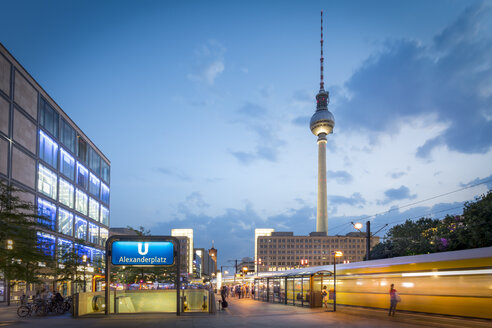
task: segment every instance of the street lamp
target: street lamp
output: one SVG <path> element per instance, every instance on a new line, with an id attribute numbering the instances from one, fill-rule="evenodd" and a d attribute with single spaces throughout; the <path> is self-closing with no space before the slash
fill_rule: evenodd
<path id="1" fill-rule="evenodd" d="M 86 275 L 87 259 L 87 255 L 84 254 L 82 257 L 82 261 L 84 264 L 84 292 L 86 292 Z"/>
<path id="2" fill-rule="evenodd" d="M 371 234 L 370 229 L 370 221 L 367 221 L 366 224 L 366 261 L 370 260 L 371 237 L 389 225 L 387 224 L 386 224 L 374 234 Z M 362 232 L 361 230 L 363 226 L 363 224 L 358 222 L 358 223 L 351 222 L 354 228 L 360 232 Z"/>
<path id="3" fill-rule="evenodd" d="M 9 240 L 11 239 L 7 240 L 7 249 L 9 250 L 13 250 L 13 240 Z"/>
<path id="4" fill-rule="evenodd" d="M 343 256 L 343 252 L 341 251 L 335 251 L 332 253 L 334 256 L 334 308 L 333 308 L 335 313 L 336 311 L 336 259 L 337 257 L 341 257 Z"/>

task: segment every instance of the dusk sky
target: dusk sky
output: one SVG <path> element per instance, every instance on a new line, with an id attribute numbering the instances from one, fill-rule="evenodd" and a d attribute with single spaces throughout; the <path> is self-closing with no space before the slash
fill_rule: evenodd
<path id="1" fill-rule="evenodd" d="M 317 152 L 316 138 L 309 130 L 309 120 L 315 109 L 315 96 L 319 88 L 320 10 L 324 10 L 325 62 L 325 86 L 331 97 L 329 108 L 335 118 L 334 134 L 328 136 L 327 156 L 329 235 L 355 231 L 349 222 L 371 220 L 373 230 L 424 216 L 440 218 L 447 214 L 461 213 L 462 204 L 492 188 L 492 1 L 220 1 L 4 1 L 0 1 L 0 41 L 111 161 L 111 227 L 143 226 L 155 234 L 169 235 L 171 228 L 194 228 L 195 247 L 210 248 L 214 239 L 221 265 L 229 260 L 254 255 L 254 228 L 271 228 L 303 235 L 316 230 Z"/>

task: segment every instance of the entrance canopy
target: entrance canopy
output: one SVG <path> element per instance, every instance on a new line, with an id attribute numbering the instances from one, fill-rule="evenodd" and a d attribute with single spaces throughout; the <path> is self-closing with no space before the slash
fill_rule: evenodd
<path id="1" fill-rule="evenodd" d="M 305 267 L 307 268 L 302 268 L 284 271 L 260 272 L 257 277 L 260 278 L 272 278 L 293 277 L 304 277 L 316 275 L 324 275 L 331 276 L 333 273 L 333 271 L 322 269 L 319 267 Z"/>

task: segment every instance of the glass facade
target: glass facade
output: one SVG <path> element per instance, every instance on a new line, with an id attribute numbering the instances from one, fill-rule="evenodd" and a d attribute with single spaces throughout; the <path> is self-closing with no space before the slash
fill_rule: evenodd
<path id="1" fill-rule="evenodd" d="M 62 148 L 60 148 L 60 172 L 64 175 L 71 180 L 74 180 L 74 176 L 75 162 L 74 158 L 66 151 Z"/>
<path id="2" fill-rule="evenodd" d="M 108 187 L 103 183 L 101 183 L 101 199 L 104 203 L 109 204 L 110 192 Z"/>
<path id="3" fill-rule="evenodd" d="M 57 167 L 57 163 L 58 145 L 42 131 L 40 129 L 39 134 L 39 157 L 44 161 L 51 166 L 56 169 Z"/>
<path id="4" fill-rule="evenodd" d="M 100 230 L 100 235 L 99 239 L 100 243 L 101 246 L 105 246 L 107 240 L 109 235 L 107 229 L 101 227 Z"/>
<path id="5" fill-rule="evenodd" d="M 99 221 L 99 204 L 95 199 L 91 198 L 89 198 L 89 217 L 96 221 Z"/>
<path id="6" fill-rule="evenodd" d="M 51 198 L 56 199 L 57 197 L 57 177 L 56 173 L 50 170 L 46 167 L 41 164 L 38 164 L 38 191 Z"/>
<path id="7" fill-rule="evenodd" d="M 93 243 L 94 244 L 99 244 L 99 228 L 97 225 L 90 223 L 89 224 L 89 242 Z"/>
<path id="8" fill-rule="evenodd" d="M 89 192 L 93 195 L 99 198 L 100 185 L 100 181 L 91 171 L 90 175 L 89 184 Z"/>
<path id="9" fill-rule="evenodd" d="M 43 250 L 46 255 L 54 256 L 55 252 L 55 245 L 56 237 L 53 235 L 42 232 L 37 232 L 38 246 L 41 250 Z"/>
<path id="10" fill-rule="evenodd" d="M 107 226 L 109 226 L 109 210 L 103 206 L 100 206 L 101 210 L 100 221 L 101 223 Z"/>
<path id="11" fill-rule="evenodd" d="M 87 239 L 87 220 L 84 219 L 77 216 L 75 216 L 75 238 L 85 240 Z"/>
<path id="12" fill-rule="evenodd" d="M 104 181 L 108 183 L 110 182 L 110 168 L 109 164 L 108 164 L 103 160 L 102 159 L 101 168 L 101 176 Z"/>
<path id="13" fill-rule="evenodd" d="M 58 214 L 58 232 L 69 236 L 73 236 L 73 214 L 61 208 L 60 207 Z"/>
<path id="14" fill-rule="evenodd" d="M 40 106 L 39 121 L 41 125 L 50 133 L 56 138 L 58 137 L 58 129 L 59 115 L 52 106 L 48 104 L 48 102 L 41 98 Z"/>
<path id="15" fill-rule="evenodd" d="M 61 143 L 67 147 L 72 153 L 75 153 L 76 147 L 76 133 L 74 129 L 63 119 L 61 119 L 60 138 Z"/>
<path id="16" fill-rule="evenodd" d="M 59 190 L 59 202 L 71 208 L 75 207 L 74 206 L 74 187 L 67 181 L 61 178 L 60 177 Z"/>
<path id="17" fill-rule="evenodd" d="M 87 168 L 86 168 L 78 162 L 77 163 L 77 168 L 76 172 L 77 180 L 77 185 L 85 190 L 87 190 L 89 181 L 89 172 Z"/>
<path id="18" fill-rule="evenodd" d="M 89 147 L 89 166 L 96 174 L 100 174 L 101 162 L 101 158 L 93 148 Z"/>
<path id="19" fill-rule="evenodd" d="M 88 207 L 87 203 L 88 201 L 88 197 L 85 193 L 78 189 L 76 189 L 76 196 L 75 207 L 76 211 L 77 211 L 85 215 L 87 215 L 87 211 Z"/>
<path id="20" fill-rule="evenodd" d="M 79 136 L 78 139 L 78 148 L 77 155 L 78 159 L 84 162 L 85 163 L 87 163 L 88 154 L 87 147 L 88 147 L 86 142 Z"/>
<path id="21" fill-rule="evenodd" d="M 44 227 L 51 230 L 55 230 L 56 222 L 56 211 L 57 209 L 55 205 L 47 201 L 40 198 L 38 198 L 38 215 L 43 217 L 42 218 L 38 218 L 38 222 Z"/>

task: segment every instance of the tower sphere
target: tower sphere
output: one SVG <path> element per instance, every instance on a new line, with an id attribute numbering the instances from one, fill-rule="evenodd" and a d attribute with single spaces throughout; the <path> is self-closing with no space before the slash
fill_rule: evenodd
<path id="1" fill-rule="evenodd" d="M 313 134 L 318 136 L 322 133 L 326 135 L 331 134 L 333 130 L 335 123 L 334 117 L 332 113 L 328 109 L 329 96 L 328 92 L 324 90 L 320 90 L 316 97 L 317 101 L 317 110 L 313 115 L 310 121 L 310 128 Z"/>

